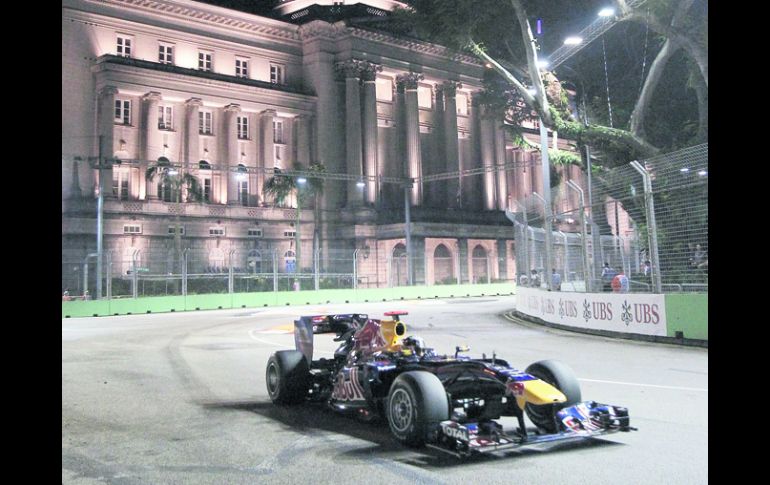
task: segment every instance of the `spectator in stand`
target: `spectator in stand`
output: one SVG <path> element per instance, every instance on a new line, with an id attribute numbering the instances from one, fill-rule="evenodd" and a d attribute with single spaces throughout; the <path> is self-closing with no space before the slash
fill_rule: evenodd
<path id="1" fill-rule="evenodd" d="M 531 286 L 535 288 L 540 288 L 541 286 L 541 280 L 540 276 L 537 271 L 538 270 L 532 269 L 531 272 L 531 276 L 530 280 L 531 282 Z"/>
<path id="2" fill-rule="evenodd" d="M 690 263 L 691 267 L 695 268 L 699 268 L 702 263 L 707 260 L 707 253 L 702 248 L 700 244 L 696 244 L 696 247 L 692 257 L 690 259 Z"/>
<path id="3" fill-rule="evenodd" d="M 555 268 L 552 268 L 552 273 L 551 280 L 553 291 L 560 291 L 561 289 L 561 275 L 557 272 Z"/>
<path id="4" fill-rule="evenodd" d="M 650 277 L 651 275 L 651 263 L 649 260 L 645 260 L 643 264 L 643 273 L 645 277 Z"/>
<path id="5" fill-rule="evenodd" d="M 616 293 L 629 293 L 629 280 L 625 274 L 622 268 L 621 268 L 618 273 L 613 279 L 611 283 L 612 291 Z"/>
<path id="6" fill-rule="evenodd" d="M 71 297 L 69 292 L 68 289 L 64 289 L 66 290 L 63 292 L 62 300 L 65 301 L 71 301 Z"/>
<path id="7" fill-rule="evenodd" d="M 601 274 L 601 278 L 603 283 L 603 292 L 612 292 L 611 284 L 613 279 L 617 274 L 616 270 L 615 270 L 610 266 L 609 262 L 605 262 L 604 267 Z"/>

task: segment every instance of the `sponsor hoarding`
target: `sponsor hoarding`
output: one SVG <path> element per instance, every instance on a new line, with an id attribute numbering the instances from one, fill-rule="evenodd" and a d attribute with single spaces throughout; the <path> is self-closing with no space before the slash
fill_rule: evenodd
<path id="1" fill-rule="evenodd" d="M 651 294 L 592 293 L 550 292 L 532 288 L 517 287 L 517 297 L 516 310 L 524 314 L 539 318 L 550 323 L 581 328 L 667 337 L 667 332 L 664 295 Z"/>

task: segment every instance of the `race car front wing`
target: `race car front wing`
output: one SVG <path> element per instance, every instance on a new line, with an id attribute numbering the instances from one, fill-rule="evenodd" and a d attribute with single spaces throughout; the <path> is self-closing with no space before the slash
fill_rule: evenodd
<path id="1" fill-rule="evenodd" d="M 627 409 L 623 407 L 597 403 L 593 401 L 585 401 L 558 411 L 556 417 L 561 431 L 550 434 L 530 434 L 520 429 L 512 433 L 506 433 L 501 425 L 492 420 L 461 424 L 452 420 L 442 421 L 435 431 L 431 442 L 425 443 L 428 447 L 452 454 L 461 458 L 480 453 L 488 453 L 549 442 L 591 437 L 623 431 L 637 430 L 629 425 L 630 420 Z"/>

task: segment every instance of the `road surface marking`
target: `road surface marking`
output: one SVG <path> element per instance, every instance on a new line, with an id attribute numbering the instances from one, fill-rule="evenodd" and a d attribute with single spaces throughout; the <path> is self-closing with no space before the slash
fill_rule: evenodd
<path id="1" fill-rule="evenodd" d="M 708 392 L 708 389 L 673 386 L 660 385 L 639 383 L 625 382 L 591 379 L 578 378 L 579 381 L 590 382 L 605 383 L 623 385 L 646 387 L 660 388 L 667 389 L 680 390 L 702 392 Z"/>

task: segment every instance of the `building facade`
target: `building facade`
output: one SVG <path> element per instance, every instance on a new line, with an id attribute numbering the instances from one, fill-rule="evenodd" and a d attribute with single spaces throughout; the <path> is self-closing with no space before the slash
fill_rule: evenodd
<path id="1" fill-rule="evenodd" d="M 443 47 L 361 27 L 328 14 L 350 2 L 287 0 L 277 5 L 273 19 L 186 0 L 62 0 L 62 238 L 63 255 L 84 257 L 96 247 L 95 200 L 99 171 L 91 167 L 96 159 L 114 159 L 112 167 L 101 170 L 104 200 L 104 248 L 118 257 L 123 275 L 135 257 L 172 251 L 179 244 L 200 254 L 199 269 L 224 266 L 251 267 L 268 253 L 278 254 L 277 266 L 287 271 L 300 241 L 301 269 L 312 266 L 315 246 L 328 267 L 335 251 L 361 254 L 356 267 L 359 287 L 404 284 L 405 200 L 410 204 L 415 282 L 429 284 L 515 279 L 514 228 L 503 215 L 514 199 L 526 199 L 543 184 L 539 154 L 515 146 L 498 119 L 490 118 L 477 100 L 485 67 L 475 58 L 451 52 Z M 322 162 L 328 174 L 347 174 L 346 180 L 326 179 L 315 212 L 312 206 L 298 211 L 296 193 L 277 206 L 263 188 L 273 169 L 305 168 Z M 201 200 L 189 199 L 190 186 L 147 175 L 154 166 L 156 171 L 173 168 L 193 180 Z M 373 0 L 349 5 L 370 16 L 383 15 L 402 2 Z M 565 190 L 556 190 L 558 210 L 573 210 L 579 201 Z M 421 180 L 431 175 L 485 168 L 487 172 L 434 181 Z M 579 167 L 559 167 L 563 178 L 584 185 Z M 407 177 L 417 180 L 408 190 L 394 181 Z M 552 137 L 561 149 L 572 149 L 569 140 Z M 520 161 L 509 170 L 494 170 L 495 166 Z"/>

